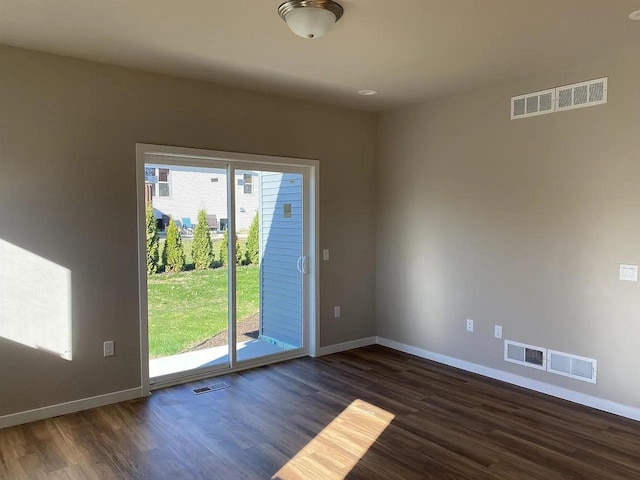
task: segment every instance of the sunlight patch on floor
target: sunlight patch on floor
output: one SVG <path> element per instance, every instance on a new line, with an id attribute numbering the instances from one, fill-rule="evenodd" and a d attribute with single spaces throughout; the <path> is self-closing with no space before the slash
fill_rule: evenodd
<path id="1" fill-rule="evenodd" d="M 273 476 L 271 480 L 294 480 L 303 479 L 342 480 L 348 475 L 394 419 L 394 415 L 387 411 L 362 400 L 358 399 L 353 402 L 337 417 Z"/>

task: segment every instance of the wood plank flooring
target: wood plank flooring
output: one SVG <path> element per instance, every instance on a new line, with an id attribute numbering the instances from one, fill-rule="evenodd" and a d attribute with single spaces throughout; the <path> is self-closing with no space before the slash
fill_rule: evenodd
<path id="1" fill-rule="evenodd" d="M 155 392 L 152 397 L 6 429 L 0 431 L 0 479 L 254 479 L 381 479 L 552 480 L 559 479 L 618 480 L 640 479 L 640 423 L 599 412 L 377 346 L 373 346 L 316 359 L 302 359 Z M 194 395 L 192 388 L 224 381 L 232 387 L 202 395 Z"/>

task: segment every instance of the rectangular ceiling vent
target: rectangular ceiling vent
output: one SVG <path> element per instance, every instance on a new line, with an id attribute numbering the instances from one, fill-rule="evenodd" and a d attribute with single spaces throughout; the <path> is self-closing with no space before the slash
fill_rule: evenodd
<path id="1" fill-rule="evenodd" d="M 562 111 L 592 106 L 607 103 L 608 77 L 596 79 L 537 92 L 520 95 L 511 98 L 511 120 Z"/>
<path id="2" fill-rule="evenodd" d="M 543 370 L 547 369 L 546 363 L 547 353 L 547 349 L 508 340 L 505 340 L 504 347 L 504 360 L 509 362 Z"/>
<path id="3" fill-rule="evenodd" d="M 557 104 L 556 111 L 561 111 L 592 106 L 607 103 L 607 89 L 608 77 L 598 79 L 580 83 L 558 87 L 556 91 Z"/>
<path id="4" fill-rule="evenodd" d="M 555 112 L 555 89 L 551 89 L 538 92 L 526 94 L 514 97 L 511 100 L 511 119 L 522 118 L 551 113 Z"/>
<path id="5" fill-rule="evenodd" d="M 549 350 L 548 357 L 547 370 L 552 373 L 592 383 L 596 383 L 597 371 L 597 360 L 557 351 Z"/>

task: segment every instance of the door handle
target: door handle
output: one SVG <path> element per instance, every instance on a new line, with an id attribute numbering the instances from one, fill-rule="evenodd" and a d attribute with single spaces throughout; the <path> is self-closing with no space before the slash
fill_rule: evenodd
<path id="1" fill-rule="evenodd" d="M 306 268 L 306 264 L 307 258 L 306 256 L 302 256 L 298 258 L 297 263 L 297 269 L 301 274 L 305 274 L 307 273 Z"/>

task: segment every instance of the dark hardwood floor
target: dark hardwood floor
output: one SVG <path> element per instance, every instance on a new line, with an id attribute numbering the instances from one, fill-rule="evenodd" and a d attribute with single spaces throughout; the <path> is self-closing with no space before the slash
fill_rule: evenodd
<path id="1" fill-rule="evenodd" d="M 298 479 L 499 479 L 536 480 L 570 479 L 617 480 L 640 479 L 640 423 L 610 415 L 413 357 L 377 345 L 317 359 L 302 359 L 155 392 L 152 397 L 6 429 L 0 431 L 0 479 Z M 196 396 L 191 389 L 220 382 L 230 383 L 230 388 Z"/>

